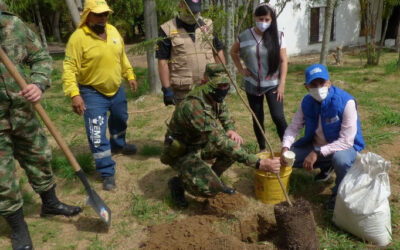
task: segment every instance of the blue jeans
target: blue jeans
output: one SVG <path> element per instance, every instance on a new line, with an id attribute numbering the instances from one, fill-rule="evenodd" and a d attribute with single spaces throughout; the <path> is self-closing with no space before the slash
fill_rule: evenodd
<path id="1" fill-rule="evenodd" d="M 125 139 L 128 115 L 127 110 L 127 102 L 124 88 L 121 86 L 116 94 L 111 97 L 107 97 L 102 94 L 93 88 L 88 86 L 80 86 L 80 93 L 85 103 L 86 108 L 84 115 L 87 137 L 93 157 L 95 161 L 96 169 L 101 175 L 103 177 L 113 176 L 115 173 L 115 162 L 112 158 L 111 149 L 115 149 L 122 148 L 126 143 Z M 107 121 L 110 135 L 110 140 L 106 138 Z M 111 114 L 107 117 L 108 110 Z"/>
<path id="2" fill-rule="evenodd" d="M 348 171 L 351 167 L 356 158 L 356 152 L 353 147 L 346 150 L 338 151 L 326 157 L 322 156 L 318 156 L 316 163 L 314 164 L 314 168 L 319 168 L 323 171 L 327 171 L 333 165 L 336 176 L 335 185 L 332 190 L 332 194 L 335 195 L 337 194 L 338 188 L 339 185 Z M 296 154 L 296 158 L 293 167 L 298 168 L 302 168 L 303 162 L 304 160 L 313 149 L 312 143 L 310 143 L 300 147 L 292 147 L 290 150 Z"/>

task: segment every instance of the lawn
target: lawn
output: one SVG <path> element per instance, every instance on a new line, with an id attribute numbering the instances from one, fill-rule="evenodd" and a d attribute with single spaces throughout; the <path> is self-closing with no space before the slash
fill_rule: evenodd
<path id="1" fill-rule="evenodd" d="M 76 218 L 65 218 L 43 219 L 39 218 L 40 208 L 40 199 L 31 189 L 22 171 L 18 171 L 23 192 L 27 221 L 36 249 L 137 249 L 145 245 L 151 231 L 150 227 L 173 222 L 197 215 L 201 205 L 195 198 L 190 198 L 191 204 L 188 210 L 179 210 L 172 206 L 167 186 L 168 179 L 176 173 L 172 169 L 161 164 L 159 158 L 166 129 L 165 123 L 169 118 L 174 108 L 170 106 L 165 107 L 160 95 L 148 95 L 147 68 L 136 68 L 134 72 L 138 75 L 139 89 L 137 93 L 132 93 L 126 88 L 130 115 L 127 134 L 127 140 L 138 145 L 139 151 L 137 155 L 130 157 L 119 155 L 113 156 L 117 163 L 117 190 L 112 192 L 101 191 L 101 181 L 95 172 L 94 165 L 87 143 L 83 118 L 73 113 L 70 100 L 63 95 L 61 84 L 62 58 L 55 58 L 53 76 L 53 86 L 45 94 L 42 103 L 51 118 L 71 148 L 95 189 L 113 211 L 113 223 L 110 229 L 104 228 L 90 207 L 85 206 L 85 191 L 53 140 L 49 136 L 53 151 L 53 165 L 58 181 L 57 191 L 62 199 L 68 202 L 85 207 L 83 214 Z M 365 152 L 372 151 L 392 162 L 390 177 L 392 192 L 390 199 L 392 219 L 393 244 L 387 249 L 400 249 L 400 217 L 399 210 L 400 206 L 398 170 L 400 162 L 400 72 L 395 69 L 397 53 L 386 53 L 382 55 L 381 66 L 367 67 L 361 64 L 362 53 L 351 51 L 345 54 L 343 66 L 328 66 L 334 84 L 346 90 L 356 98 L 362 124 L 363 133 L 367 146 Z M 375 247 L 335 227 L 331 221 L 332 213 L 323 210 L 322 204 L 329 196 L 334 179 L 324 184 L 313 183 L 313 174 L 300 170 L 292 172 L 289 191 L 292 199 L 305 198 L 311 203 L 317 225 L 321 249 L 371 249 Z M 254 178 L 252 170 L 240 164 L 235 164 L 223 175 L 223 180 L 245 196 L 249 203 L 248 211 L 259 209 L 271 212 L 274 207 L 265 205 L 255 199 L 253 187 Z M 307 93 L 304 87 L 304 70 L 310 62 L 306 63 L 290 63 L 285 92 L 285 115 L 288 123 L 296 111 L 302 96 Z M 236 122 L 237 130 L 245 140 L 245 147 L 251 152 L 256 153 L 258 149 L 252 127 L 250 115 L 236 94 L 231 94 L 226 100 Z M 280 143 L 275 127 L 270 118 L 267 105 L 265 105 L 266 119 L 265 123 L 266 135 L 275 151 L 280 151 Z M 4 220 L 0 220 L 0 249 L 10 249 L 9 230 Z M 229 218 L 213 223 L 213 228 L 222 232 L 226 235 L 235 234 L 228 228 L 235 223 Z M 273 248 L 272 242 L 264 242 L 265 249 Z M 218 245 L 217 249 L 225 249 Z"/>

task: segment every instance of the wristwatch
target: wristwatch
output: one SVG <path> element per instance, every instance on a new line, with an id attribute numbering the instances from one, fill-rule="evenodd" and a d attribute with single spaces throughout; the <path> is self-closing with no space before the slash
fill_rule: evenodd
<path id="1" fill-rule="evenodd" d="M 314 146 L 313 151 L 318 155 L 316 156 L 321 156 L 321 148 L 317 146 Z"/>

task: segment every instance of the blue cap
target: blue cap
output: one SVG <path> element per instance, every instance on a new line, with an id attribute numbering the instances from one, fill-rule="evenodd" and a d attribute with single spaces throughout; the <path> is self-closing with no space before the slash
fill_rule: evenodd
<path id="1" fill-rule="evenodd" d="M 307 85 L 313 81 L 315 79 L 320 78 L 325 80 L 329 80 L 330 79 L 328 71 L 324 65 L 320 64 L 314 64 L 310 66 L 305 70 L 305 85 Z"/>

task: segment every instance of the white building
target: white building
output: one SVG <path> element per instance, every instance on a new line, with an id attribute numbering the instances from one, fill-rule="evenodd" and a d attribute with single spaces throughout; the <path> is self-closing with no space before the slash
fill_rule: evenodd
<path id="1" fill-rule="evenodd" d="M 288 55 L 295 55 L 316 52 L 320 52 L 324 26 L 324 16 L 326 5 L 326 0 L 316 1 L 295 0 L 288 2 L 278 18 L 278 26 L 280 30 L 284 32 L 287 45 L 287 51 Z M 334 13 L 332 37 L 330 44 L 330 49 L 334 49 L 338 46 L 359 46 L 365 44 L 365 37 L 360 35 L 361 29 L 361 20 L 359 0 L 341 0 Z M 381 21 L 377 23 L 376 36 L 376 41 L 379 41 L 381 32 Z M 271 0 L 270 4 L 274 6 L 278 0 Z M 374 1 L 376 5 L 382 1 Z M 377 6 L 373 10 L 382 9 Z M 259 2 L 265 2 L 262 0 Z"/>

